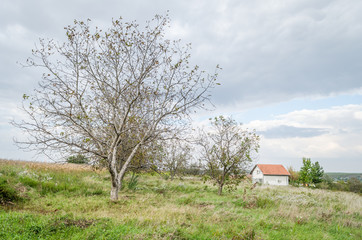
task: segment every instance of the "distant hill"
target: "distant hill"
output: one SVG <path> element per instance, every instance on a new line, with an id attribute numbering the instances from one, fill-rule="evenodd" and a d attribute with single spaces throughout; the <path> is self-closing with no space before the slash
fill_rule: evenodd
<path id="1" fill-rule="evenodd" d="M 337 181 L 344 180 L 342 181 L 347 181 L 351 178 L 356 178 L 361 181 L 362 181 L 362 173 L 347 173 L 331 172 L 326 172 L 325 174 L 331 177 L 333 180 Z"/>

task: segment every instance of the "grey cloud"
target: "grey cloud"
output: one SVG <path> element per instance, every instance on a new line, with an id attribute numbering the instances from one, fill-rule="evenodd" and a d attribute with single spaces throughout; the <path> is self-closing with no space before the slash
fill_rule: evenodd
<path id="1" fill-rule="evenodd" d="M 357 1 L 342 7 L 342 1 L 334 1 L 328 4 L 324 2 L 318 4 L 312 8 L 310 1 L 308 6 L 288 4 L 289 8 L 285 8 L 266 10 L 259 6 L 246 5 L 242 2 L 237 7 L 229 9 L 230 15 L 240 17 L 216 16 L 217 21 L 230 23 L 226 33 L 214 33 L 210 44 L 214 44 L 210 51 L 203 54 L 207 59 L 206 63 L 219 62 L 224 68 L 221 77 L 222 86 L 214 91 L 215 98 L 218 103 L 229 103 L 233 101 L 240 101 L 246 103 L 259 102 L 266 104 L 309 95 L 326 95 L 361 87 L 362 68 L 361 67 L 362 57 L 359 53 L 362 49 L 362 35 L 361 26 L 362 18 L 356 9 L 362 9 L 362 4 Z M 197 34 L 202 34 L 206 31 L 216 31 L 206 28 Z M 251 10 L 249 14 L 245 9 Z"/>
<path id="2" fill-rule="evenodd" d="M 72 23 L 73 19 L 82 19 L 91 18 L 95 24 L 108 25 L 112 17 L 122 16 L 127 20 L 137 20 L 141 23 L 158 13 L 164 13 L 169 9 L 172 22 L 178 23 L 189 31 L 186 36 L 176 35 L 186 43 L 193 42 L 193 62 L 212 72 L 218 63 L 224 68 L 220 73 L 220 81 L 222 85 L 213 91 L 215 104 L 228 104 L 239 101 L 245 105 L 263 105 L 309 95 L 328 95 L 361 87 L 362 69 L 362 31 L 362 2 L 358 0 L 346 2 L 342 0 L 324 1 L 265 1 L 168 1 L 164 0 L 152 1 L 86 1 L 82 0 L 74 1 L 67 0 L 58 2 L 42 0 L 32 1 L 4 0 L 0 9 L 0 34 L 5 42 L 1 42 L 0 49 L 2 53 L 0 70 L 3 74 L 0 78 L 1 88 L 0 95 L 18 88 L 23 91 L 25 81 L 26 90 L 35 85 L 39 78 L 29 73 L 29 80 L 24 80 L 24 72 L 13 62 L 26 58 L 38 37 L 62 38 L 64 34 L 63 27 Z M 27 33 L 15 43 L 6 34 L 5 30 L 16 25 L 22 26 Z M 6 82 L 11 82 L 5 88 Z"/>
<path id="3" fill-rule="evenodd" d="M 263 131 L 257 132 L 260 134 L 266 137 L 267 138 L 298 138 L 296 137 L 306 138 L 318 136 L 323 135 L 329 133 L 329 131 L 325 129 L 319 128 L 302 128 L 285 125 L 281 125 L 281 126 L 276 127 Z"/>

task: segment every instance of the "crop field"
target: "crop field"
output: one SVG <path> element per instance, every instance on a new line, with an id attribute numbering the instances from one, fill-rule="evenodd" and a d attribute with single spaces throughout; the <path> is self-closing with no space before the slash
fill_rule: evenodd
<path id="1" fill-rule="evenodd" d="M 208 182 L 204 183 L 199 177 L 186 176 L 182 179 L 166 180 L 156 174 L 143 173 L 131 182 L 131 174 L 127 175 L 118 202 L 109 201 L 110 185 L 110 177 L 107 171 L 95 171 L 85 165 L 65 164 L 50 164 L 0 160 L 0 239 L 309 239 L 362 239 L 362 198 L 359 194 L 347 192 L 339 192 L 290 186 L 286 187 L 260 186 L 254 187 L 246 180 L 233 192 L 224 192 L 222 196 L 217 196 L 217 187 Z"/>

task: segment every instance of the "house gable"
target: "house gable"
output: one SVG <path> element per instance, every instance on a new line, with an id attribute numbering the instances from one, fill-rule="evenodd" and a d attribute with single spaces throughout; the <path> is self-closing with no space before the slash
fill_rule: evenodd
<path id="1" fill-rule="evenodd" d="M 271 164 L 258 164 L 256 165 L 255 165 L 251 172 L 252 178 L 253 183 L 257 183 L 256 182 L 264 184 L 277 185 L 288 185 L 288 179 L 290 175 L 288 171 L 281 165 Z"/>
<path id="2" fill-rule="evenodd" d="M 263 177 L 263 173 L 260 168 L 256 165 L 251 172 L 252 177 L 255 178 L 261 178 Z"/>

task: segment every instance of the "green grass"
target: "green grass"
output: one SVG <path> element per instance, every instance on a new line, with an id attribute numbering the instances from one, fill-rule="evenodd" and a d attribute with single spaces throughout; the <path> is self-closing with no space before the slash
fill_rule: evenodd
<path id="1" fill-rule="evenodd" d="M 107 172 L 96 172 L 89 169 L 71 165 L 34 164 L 19 162 L 0 161 L 0 178 L 3 188 L 14 194 L 17 198 L 7 203 L 3 202 L 0 206 L 0 239 L 361 239 L 362 214 L 361 216 L 362 199 L 360 195 L 353 193 L 290 187 L 275 187 L 261 186 L 251 190 L 248 182 L 241 183 L 237 191 L 218 196 L 216 187 L 197 178 L 170 181 L 151 174 L 141 174 L 135 179 L 130 173 L 125 179 L 125 187 L 120 193 L 120 200 L 116 202 L 109 201 L 110 179 Z"/>

